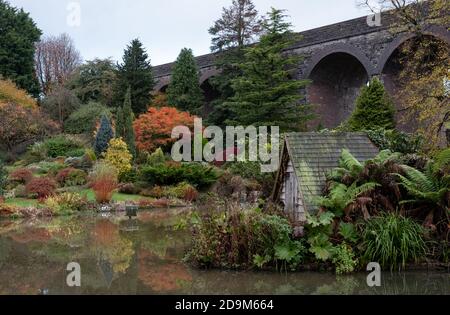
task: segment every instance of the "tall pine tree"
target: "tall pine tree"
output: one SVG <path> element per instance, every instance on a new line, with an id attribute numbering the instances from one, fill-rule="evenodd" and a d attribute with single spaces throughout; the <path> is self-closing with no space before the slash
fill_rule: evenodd
<path id="1" fill-rule="evenodd" d="M 349 120 L 348 125 L 352 131 L 370 130 L 382 128 L 387 129 L 395 129 L 395 109 L 393 103 L 385 89 L 383 83 L 378 78 L 374 78 L 368 85 L 363 87 L 359 96 L 356 101 L 356 107 Z"/>
<path id="2" fill-rule="evenodd" d="M 231 85 L 233 80 L 242 75 L 242 71 L 237 65 L 241 62 L 244 57 L 244 47 L 258 40 L 262 30 L 262 19 L 259 15 L 252 0 L 234 0 L 229 8 L 223 8 L 222 16 L 214 24 L 208 32 L 213 36 L 211 48 L 212 52 L 221 52 L 216 57 L 215 66 L 220 70 L 219 74 L 210 80 L 213 87 L 218 93 L 219 97 L 210 104 L 212 110 L 207 119 L 208 123 L 213 125 L 224 126 L 226 120 L 233 119 L 233 113 L 229 107 L 224 103 L 236 94 Z"/>
<path id="3" fill-rule="evenodd" d="M 137 115 L 146 112 L 149 105 L 152 99 L 152 91 L 155 83 L 152 71 L 152 67 L 148 55 L 143 47 L 142 43 L 136 38 L 125 50 L 122 64 L 118 64 L 116 93 L 115 96 L 115 103 L 117 107 L 122 106 L 128 88 L 131 87 L 131 100 L 133 112 Z"/>
<path id="4" fill-rule="evenodd" d="M 99 157 L 107 150 L 109 142 L 113 137 L 114 139 L 114 133 L 109 118 L 105 115 L 103 115 L 101 119 L 100 127 L 96 135 L 96 136 L 93 148 L 95 153 Z"/>
<path id="5" fill-rule="evenodd" d="M 0 75 L 15 82 L 18 87 L 25 90 L 33 96 L 38 97 L 40 92 L 39 84 L 35 74 L 34 63 L 35 45 L 40 39 L 42 32 L 37 27 L 33 20 L 29 16 L 29 14 L 24 12 L 23 9 L 18 9 L 13 7 L 3 0 L 0 0 Z"/>
<path id="6" fill-rule="evenodd" d="M 131 100 L 131 89 L 129 88 L 126 93 L 124 103 L 122 107 L 117 109 L 116 130 L 116 136 L 120 137 L 124 140 L 128 147 L 129 152 L 135 157 L 136 156 L 135 135 L 133 127 L 133 121 L 134 115 L 132 111 Z"/>
<path id="7" fill-rule="evenodd" d="M 181 51 L 173 68 L 171 81 L 167 91 L 168 103 L 171 105 L 176 107 L 180 110 L 192 113 L 198 113 L 203 104 L 204 100 L 202 91 L 199 85 L 199 74 L 195 59 L 191 49 L 184 48 Z"/>
<path id="8" fill-rule="evenodd" d="M 309 81 L 292 79 L 295 70 L 301 58 L 297 56 L 286 55 L 284 51 L 294 43 L 298 38 L 291 30 L 291 24 L 285 21 L 284 11 L 272 8 L 272 11 L 268 13 L 268 18 L 263 24 L 264 34 L 259 43 L 245 49 L 245 55 L 243 60 L 239 65 L 243 75 L 231 81 L 236 94 L 227 104 L 235 114 L 235 118 L 226 122 L 233 125 L 278 126 L 283 131 L 305 130 L 306 121 L 310 119 L 309 106 L 304 103 L 304 96 L 301 91 L 308 85 Z"/>

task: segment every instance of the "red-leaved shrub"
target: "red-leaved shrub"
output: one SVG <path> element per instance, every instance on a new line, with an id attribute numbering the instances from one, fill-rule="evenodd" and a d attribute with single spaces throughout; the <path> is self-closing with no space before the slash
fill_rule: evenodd
<path id="1" fill-rule="evenodd" d="M 94 167 L 90 175 L 90 186 L 93 190 L 95 194 L 96 201 L 99 203 L 108 203 L 110 202 L 115 191 L 118 187 L 118 173 L 116 169 L 108 163 L 104 162 L 98 162 Z"/>
<path id="2" fill-rule="evenodd" d="M 31 195 L 35 195 L 37 198 L 41 200 L 46 198 L 54 194 L 57 186 L 55 182 L 51 178 L 43 177 L 41 178 L 35 178 L 29 181 L 26 186 L 26 190 L 27 194 Z"/>
<path id="3" fill-rule="evenodd" d="M 56 181 L 63 187 L 68 177 L 75 169 L 71 167 L 68 168 L 62 169 L 61 172 L 60 170 L 56 176 Z"/>
<path id="4" fill-rule="evenodd" d="M 9 179 L 13 181 L 15 181 L 21 184 L 25 184 L 29 182 L 33 177 L 33 174 L 31 170 L 26 168 L 20 168 L 15 170 L 9 175 Z"/>
<path id="5" fill-rule="evenodd" d="M 193 187 L 191 186 L 186 186 L 188 187 L 184 188 L 183 195 L 183 199 L 188 202 L 192 202 L 197 200 L 199 195 L 198 191 Z"/>

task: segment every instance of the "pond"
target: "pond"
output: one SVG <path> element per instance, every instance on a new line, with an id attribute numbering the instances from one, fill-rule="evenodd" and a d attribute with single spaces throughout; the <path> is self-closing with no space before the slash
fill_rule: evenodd
<path id="1" fill-rule="evenodd" d="M 450 274 L 433 272 L 386 273 L 382 275 L 382 286 L 377 288 L 369 288 L 366 283 L 366 273 L 337 277 L 331 273 L 304 272 L 300 273 L 266 272 L 231 272 L 215 270 L 201 270 L 187 266 L 182 259 L 190 241 L 190 233 L 173 228 L 188 211 L 184 209 L 141 211 L 136 218 L 130 219 L 123 214 L 92 214 L 79 217 L 26 220 L 0 220 L 0 294 L 219 294 L 450 294 Z M 81 267 L 81 287 L 71 288 L 66 285 L 66 278 L 69 273 L 66 269 L 69 262 L 79 263 Z"/>

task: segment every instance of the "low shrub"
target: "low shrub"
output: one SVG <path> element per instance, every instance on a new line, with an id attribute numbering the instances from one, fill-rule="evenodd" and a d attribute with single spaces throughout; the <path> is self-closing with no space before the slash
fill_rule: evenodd
<path id="1" fill-rule="evenodd" d="M 62 188 L 63 187 L 66 185 L 66 181 L 70 173 L 75 170 L 74 168 L 70 167 L 68 168 L 66 168 L 58 172 L 58 173 L 56 176 L 56 180 L 59 184 Z"/>
<path id="2" fill-rule="evenodd" d="M 118 187 L 120 193 L 124 194 L 133 195 L 137 194 L 139 193 L 139 189 L 132 183 L 120 183 Z"/>
<path id="3" fill-rule="evenodd" d="M 83 144 L 79 141 L 73 137 L 71 137 L 64 135 L 60 135 L 49 139 L 44 142 L 44 144 L 47 150 L 47 157 L 54 158 L 64 156 L 73 156 L 70 154 L 75 154 L 77 156 L 83 156 L 84 153 Z M 80 152 L 83 151 L 83 153 Z"/>
<path id="4" fill-rule="evenodd" d="M 19 185 L 13 190 L 14 194 L 14 197 L 17 198 L 26 198 L 28 196 L 27 191 L 25 185 Z"/>
<path id="5" fill-rule="evenodd" d="M 25 184 L 29 182 L 33 177 L 33 174 L 31 170 L 27 168 L 19 168 L 10 173 L 9 178 L 9 180 L 17 182 L 21 184 Z"/>
<path id="6" fill-rule="evenodd" d="M 45 202 L 45 205 L 52 210 L 55 215 L 69 215 L 78 212 L 84 211 L 88 209 L 88 204 L 86 196 L 82 196 L 76 193 L 64 193 L 47 198 Z"/>
<path id="7" fill-rule="evenodd" d="M 109 203 L 111 200 L 114 192 L 118 187 L 118 176 L 116 168 L 107 163 L 103 161 L 100 161 L 95 164 L 92 171 L 89 176 L 90 187 L 92 188 L 95 194 L 96 201 L 99 203 Z"/>
<path id="8" fill-rule="evenodd" d="M 166 158 L 161 148 L 158 148 L 158 149 L 147 157 L 147 161 L 146 161 L 148 166 L 152 166 L 154 167 L 159 165 L 163 165 L 166 161 Z"/>
<path id="9" fill-rule="evenodd" d="M 53 162 L 42 161 L 38 163 L 30 165 L 29 168 L 33 166 L 36 170 L 36 173 L 39 174 L 43 175 L 56 176 L 58 173 L 60 171 L 66 167 L 64 163 L 62 162 L 57 161 Z"/>
<path id="10" fill-rule="evenodd" d="M 85 171 L 78 169 L 74 169 L 76 170 L 71 171 L 68 175 L 65 182 L 66 186 L 81 186 L 86 184 L 87 182 L 87 175 Z"/>
<path id="11" fill-rule="evenodd" d="M 303 241 L 297 241 L 292 238 L 293 229 L 288 220 L 280 216 L 264 214 L 260 211 L 233 208 L 231 211 L 209 214 L 201 216 L 195 213 L 191 221 L 193 240 L 191 249 L 188 253 L 186 259 L 198 266 L 224 268 L 242 268 L 255 267 L 262 268 L 266 266 L 296 269 L 306 254 L 306 249 Z"/>
<path id="12" fill-rule="evenodd" d="M 275 179 L 275 173 L 265 173 L 261 172 L 261 164 L 258 162 L 230 162 L 225 164 L 225 169 L 229 171 L 232 175 L 239 176 L 248 181 L 255 182 L 259 184 L 259 186 L 254 185 L 253 188 L 260 189 L 265 197 L 269 197 L 272 192 Z"/>
<path id="13" fill-rule="evenodd" d="M 368 136 L 373 143 L 382 150 L 389 150 L 393 152 L 397 152 L 405 154 L 412 154 L 420 152 L 422 148 L 424 140 L 421 136 L 418 135 L 405 133 L 397 130 L 375 129 L 377 130 L 370 130 L 366 131 Z"/>
<path id="14" fill-rule="evenodd" d="M 57 187 L 55 181 L 50 178 L 46 177 L 41 177 L 43 178 L 35 178 L 29 181 L 26 185 L 26 191 L 29 196 L 33 196 L 41 200 L 53 195 Z"/>
<path id="15" fill-rule="evenodd" d="M 107 107 L 100 104 L 91 102 L 90 104 L 84 105 L 74 112 L 69 117 L 65 122 L 64 127 L 65 132 L 73 134 L 90 134 L 90 135 L 94 132 L 97 123 L 104 113 L 111 118 L 112 116 L 111 112 Z"/>
<path id="16" fill-rule="evenodd" d="M 157 167 L 151 166 L 144 166 L 140 172 L 140 178 L 152 186 L 155 185 L 160 185 L 165 186 L 176 185 L 183 182 L 186 182 L 200 189 L 208 187 L 214 183 L 218 179 L 218 175 L 214 168 L 197 163 L 180 164 L 174 163 L 166 163 Z"/>
<path id="17" fill-rule="evenodd" d="M 366 223 L 362 234 L 364 253 L 364 259 L 368 262 L 374 261 L 379 262 L 382 267 L 391 269 L 398 268 L 400 269 L 405 267 L 406 263 L 413 261 L 417 261 L 425 255 L 425 242 L 423 237 L 424 233 L 424 228 L 411 219 L 403 217 L 394 213 L 389 213 L 378 217 L 374 217 Z"/>

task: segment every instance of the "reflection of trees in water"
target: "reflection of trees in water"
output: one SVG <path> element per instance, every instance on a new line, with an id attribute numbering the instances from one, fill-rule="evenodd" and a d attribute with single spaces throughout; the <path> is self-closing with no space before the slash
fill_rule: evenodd
<path id="1" fill-rule="evenodd" d="M 175 292 L 186 286 L 189 286 L 193 279 L 187 267 L 182 262 L 162 260 L 151 252 L 144 250 L 140 250 L 138 254 L 138 276 L 140 281 L 146 286 L 150 287 L 152 291 L 159 293 L 168 293 Z"/>
<path id="2" fill-rule="evenodd" d="M 112 271 L 116 274 L 125 273 L 130 266 L 132 258 L 134 254 L 133 242 L 131 240 L 121 237 L 120 233 L 119 226 L 106 219 L 99 219 L 96 223 L 92 233 L 93 241 L 93 247 L 97 257 L 100 266 L 105 266 L 109 263 L 112 267 Z"/>

